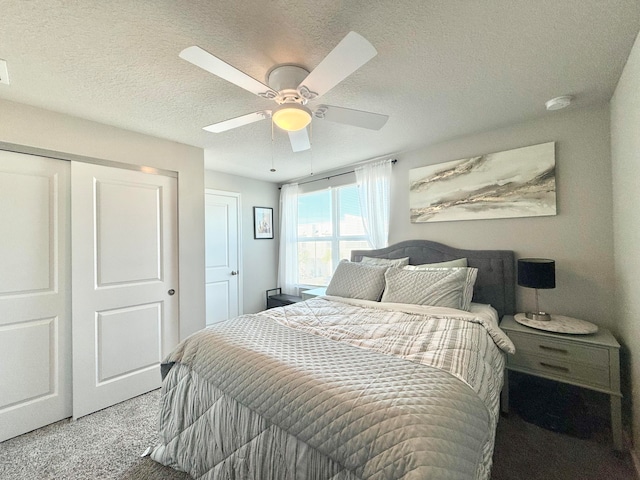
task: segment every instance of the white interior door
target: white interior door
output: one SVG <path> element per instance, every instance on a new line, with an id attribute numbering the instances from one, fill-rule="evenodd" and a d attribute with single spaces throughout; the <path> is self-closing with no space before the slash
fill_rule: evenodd
<path id="1" fill-rule="evenodd" d="M 239 228 L 239 194 L 205 190 L 205 239 L 206 285 L 206 324 L 210 325 L 239 315 L 242 311 L 240 304 L 240 273 L 239 242 L 240 237 Z"/>
<path id="2" fill-rule="evenodd" d="M 72 161 L 71 170 L 73 252 L 72 256 L 73 368 L 73 417 L 79 417 L 159 387 L 161 382 L 159 362 L 177 344 L 179 333 L 178 324 L 177 183 L 175 178 Z"/>
<path id="3" fill-rule="evenodd" d="M 71 416 L 71 398 L 69 258 L 69 162 L 0 150 L 0 441 L 4 440 L 67 417 Z"/>

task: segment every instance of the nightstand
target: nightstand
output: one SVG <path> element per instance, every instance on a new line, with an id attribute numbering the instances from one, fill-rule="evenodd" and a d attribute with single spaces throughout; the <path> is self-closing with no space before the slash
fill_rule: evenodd
<path id="1" fill-rule="evenodd" d="M 302 297 L 298 296 L 290 295 L 286 294 L 282 294 L 280 288 L 274 288 L 266 291 L 266 305 L 267 309 L 269 309 L 288 305 L 302 301 Z"/>
<path id="2" fill-rule="evenodd" d="M 318 287 L 320 288 L 311 289 L 303 291 L 301 294 L 303 300 L 306 300 L 320 296 L 324 296 L 326 293 L 326 288 L 328 287 Z"/>
<path id="3" fill-rule="evenodd" d="M 509 407 L 509 384 L 508 379 L 509 371 L 515 371 L 605 393 L 610 396 L 611 424 L 613 441 L 615 450 L 622 450 L 621 403 L 619 353 L 620 345 L 607 329 L 601 328 L 594 334 L 582 335 L 561 334 L 534 329 L 517 323 L 513 316 L 504 316 L 500 326 L 516 346 L 515 355 L 507 355 L 507 359 L 503 390 L 501 396 L 502 411 L 507 414 Z"/>

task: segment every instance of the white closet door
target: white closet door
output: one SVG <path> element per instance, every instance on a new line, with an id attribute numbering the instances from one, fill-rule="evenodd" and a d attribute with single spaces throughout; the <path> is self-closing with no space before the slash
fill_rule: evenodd
<path id="1" fill-rule="evenodd" d="M 69 163 L 36 156 L 0 151 L 0 441 L 13 437 L 67 417 L 71 416 L 71 398 L 69 258 Z"/>
<path id="2" fill-rule="evenodd" d="M 209 325 L 235 317 L 241 313 L 239 287 L 240 282 L 239 257 L 239 194 L 217 192 L 212 190 L 205 190 L 205 266 L 206 278 L 205 282 L 206 300 L 206 324 Z"/>
<path id="3" fill-rule="evenodd" d="M 175 178 L 72 161 L 71 172 L 72 212 L 73 340 L 73 417 L 77 418 L 159 387 L 161 381 L 159 363 L 178 342 L 179 332 L 178 318 L 177 231 L 177 183 Z"/>

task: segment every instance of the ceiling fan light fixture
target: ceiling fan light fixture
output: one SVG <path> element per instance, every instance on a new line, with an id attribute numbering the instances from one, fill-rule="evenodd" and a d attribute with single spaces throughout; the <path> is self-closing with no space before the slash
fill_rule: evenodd
<path id="1" fill-rule="evenodd" d="M 310 123 L 312 118 L 310 110 L 305 106 L 295 103 L 285 103 L 275 109 L 272 114 L 272 120 L 280 129 L 287 131 L 297 131 L 303 129 Z"/>

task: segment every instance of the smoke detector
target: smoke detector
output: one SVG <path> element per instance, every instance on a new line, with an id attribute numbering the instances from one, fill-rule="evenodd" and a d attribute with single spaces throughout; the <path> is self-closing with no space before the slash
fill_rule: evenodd
<path id="1" fill-rule="evenodd" d="M 571 102 L 573 97 L 569 96 L 560 96 L 549 100 L 545 103 L 546 109 L 550 111 L 562 109 L 569 106 Z"/>

